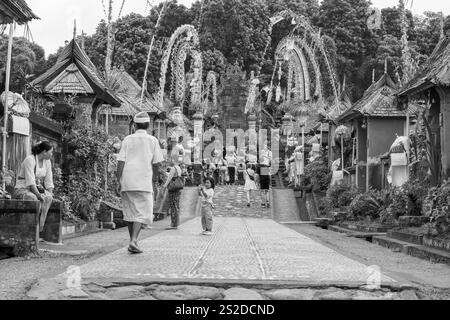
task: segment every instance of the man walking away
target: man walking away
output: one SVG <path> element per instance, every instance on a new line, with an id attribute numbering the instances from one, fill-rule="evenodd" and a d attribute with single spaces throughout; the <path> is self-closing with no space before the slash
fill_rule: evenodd
<path id="1" fill-rule="evenodd" d="M 159 166 L 164 160 L 163 154 L 157 139 L 147 133 L 150 123 L 150 118 L 146 112 L 142 112 L 135 115 L 134 122 L 137 130 L 136 133 L 125 138 L 122 144 L 121 150 L 118 156 L 118 163 L 117 178 L 120 183 L 119 190 L 122 200 L 124 220 L 128 222 L 128 226 L 130 237 L 130 243 L 128 251 L 133 254 L 139 254 L 143 252 L 138 245 L 138 238 L 142 228 L 153 224 L 153 207 L 154 203 L 153 194 L 153 182 L 158 180 Z"/>

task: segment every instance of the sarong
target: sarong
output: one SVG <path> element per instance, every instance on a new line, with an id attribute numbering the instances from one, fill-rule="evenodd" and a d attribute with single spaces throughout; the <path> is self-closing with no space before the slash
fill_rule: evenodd
<path id="1" fill-rule="evenodd" d="M 211 205 L 207 204 L 203 204 L 202 207 L 202 214 L 201 218 L 202 226 L 203 230 L 206 231 L 212 232 L 213 226 L 213 210 Z"/>
<path id="2" fill-rule="evenodd" d="M 132 223 L 140 223 L 144 225 L 149 226 L 153 224 L 153 208 L 154 202 L 153 197 L 153 193 L 148 192 L 136 191 L 121 192 L 123 212 L 124 216 L 124 221 Z"/>
<path id="3" fill-rule="evenodd" d="M 174 192 L 169 192 L 168 195 L 169 199 L 169 203 L 171 218 L 171 227 L 176 229 L 179 225 L 180 221 L 180 215 L 179 217 L 180 210 L 180 206 L 181 190 Z"/>

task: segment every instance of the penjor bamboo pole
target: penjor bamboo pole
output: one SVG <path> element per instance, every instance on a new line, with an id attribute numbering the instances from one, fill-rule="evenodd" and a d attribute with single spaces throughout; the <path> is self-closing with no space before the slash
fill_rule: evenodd
<path id="1" fill-rule="evenodd" d="M 344 167 L 344 142 L 343 135 L 341 135 L 341 158 L 342 170 L 343 172 L 345 168 Z"/>
<path id="2" fill-rule="evenodd" d="M 168 0 L 166 0 L 159 14 L 159 16 L 156 24 L 155 27 L 150 45 L 147 58 L 146 65 L 144 73 L 144 77 L 142 86 L 142 90 L 141 94 L 140 105 L 139 107 L 141 110 L 142 106 L 145 92 L 147 87 L 146 83 L 148 75 L 148 69 L 150 61 L 151 56 L 151 52 L 152 52 L 157 30 L 159 28 L 163 15 L 164 12 L 167 6 Z"/>
<path id="3" fill-rule="evenodd" d="M 4 120 L 2 146 L 2 169 L 6 174 L 7 168 L 6 155 L 7 143 L 7 135 L 8 113 L 9 115 L 8 108 L 8 101 L 10 85 L 11 67 L 12 53 L 12 49 L 14 28 L 15 20 L 10 25 L 10 30 L 8 44 L 8 48 L 6 69 L 5 90 L 4 116 Z M 2 185 L 3 191 L 7 185 L 3 180 Z"/>

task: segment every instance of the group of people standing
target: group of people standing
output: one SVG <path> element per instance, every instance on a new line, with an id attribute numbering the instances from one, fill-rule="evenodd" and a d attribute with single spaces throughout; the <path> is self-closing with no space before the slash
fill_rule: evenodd
<path id="1" fill-rule="evenodd" d="M 257 161 L 258 157 L 249 155 L 245 156 L 238 156 L 234 147 L 227 148 L 224 153 L 226 157 L 221 157 L 219 152 L 215 151 L 213 160 L 203 160 L 203 174 L 204 178 L 212 178 L 220 185 L 232 186 L 233 185 L 243 185 L 247 198 L 247 206 L 251 208 L 252 202 L 252 192 L 260 190 L 263 199 L 262 207 L 266 208 L 270 208 L 269 192 L 271 184 L 271 173 L 270 169 L 272 161 L 272 154 L 266 144 L 261 151 L 259 159 L 259 164 Z"/>
<path id="2" fill-rule="evenodd" d="M 138 240 L 141 230 L 149 227 L 153 224 L 155 203 L 161 207 L 161 196 L 167 199 L 171 220 L 170 230 L 177 230 L 180 223 L 180 199 L 186 173 L 186 168 L 183 163 L 185 152 L 179 140 L 177 144 L 168 147 L 147 132 L 150 126 L 150 119 L 146 111 L 137 114 L 134 118 L 136 132 L 126 137 L 120 145 L 120 151 L 116 156 L 117 164 L 116 177 L 118 182 L 117 191 L 121 198 L 124 219 L 128 224 L 128 228 L 130 240 L 128 251 L 133 254 L 143 253 L 138 244 Z M 271 183 L 271 174 L 270 169 L 272 158 L 272 152 L 265 145 L 261 151 L 259 165 L 254 158 L 244 159 L 239 158 L 234 150 L 226 153 L 225 159 L 217 153 L 210 163 L 204 163 L 202 183 L 198 187 L 198 191 L 202 204 L 202 235 L 211 235 L 213 230 L 214 191 L 216 184 L 223 185 L 232 185 L 242 181 L 247 195 L 247 206 L 251 206 L 251 196 L 254 191 L 261 190 L 263 201 L 262 207 L 270 208 L 269 190 Z M 14 198 L 23 200 L 40 201 L 40 231 L 43 231 L 48 211 L 53 201 L 53 192 L 54 188 L 51 158 L 53 154 L 53 146 L 47 142 L 41 142 L 32 148 L 32 154 L 23 161 L 17 179 Z"/>

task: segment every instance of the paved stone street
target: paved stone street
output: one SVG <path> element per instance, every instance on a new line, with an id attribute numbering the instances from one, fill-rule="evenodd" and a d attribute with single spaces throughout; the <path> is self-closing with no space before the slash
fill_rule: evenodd
<path id="1" fill-rule="evenodd" d="M 291 226 L 287 227 L 272 220 L 270 210 L 262 210 L 258 204 L 247 209 L 243 187 L 225 187 L 216 189 L 216 215 L 214 219 L 214 234 L 210 237 L 201 235 L 200 217 L 193 216 L 196 201 L 191 198 L 189 211 L 186 203 L 182 212 L 182 224 L 177 231 L 164 230 L 168 224 L 167 220 L 156 222 L 152 230 L 144 230 L 141 239 L 141 246 L 145 252 L 141 255 L 128 255 L 127 250 L 127 229 L 122 229 L 94 234 L 65 241 L 65 246 L 52 248 L 63 255 L 22 262 L 16 259 L 2 261 L 0 268 L 8 275 L 0 286 L 0 299 L 25 295 L 27 299 L 141 299 L 145 300 L 224 299 L 307 300 L 390 299 L 449 299 L 448 285 L 438 286 L 440 276 L 448 274 L 448 267 L 397 254 L 359 239 L 346 238 L 342 235 L 307 225 Z M 380 265 L 382 287 L 377 290 L 367 289 L 366 284 L 369 279 L 375 280 L 373 272 L 368 266 Z M 74 275 L 67 272 L 70 266 L 80 266 L 81 287 L 68 289 Z M 291 207 L 283 203 L 283 216 L 289 218 Z M 279 193 L 277 202 L 285 196 Z"/>
<path id="2" fill-rule="evenodd" d="M 196 218 L 182 225 L 178 231 L 166 231 L 141 242 L 141 248 L 146 252 L 137 256 L 128 255 L 125 248 L 82 266 L 82 277 L 91 278 L 117 278 L 137 280 L 172 279 L 262 280 L 283 280 L 304 281 L 318 283 L 366 283 L 369 275 L 366 266 L 351 260 L 316 242 L 270 220 L 234 218 L 216 218 L 214 236 L 210 237 L 200 235 L 201 229 L 200 219 Z M 384 281 L 393 281 L 384 277 Z"/>
<path id="3" fill-rule="evenodd" d="M 59 299 L 73 298 L 92 299 L 139 299 L 221 299 L 250 296 L 263 299 L 400 299 L 417 298 L 414 284 L 381 270 L 382 289 L 371 292 L 363 289 L 374 274 L 367 264 L 343 254 L 303 234 L 302 229 L 296 230 L 280 224 L 269 218 L 270 210 L 263 211 L 258 207 L 246 208 L 245 195 L 240 187 L 218 188 L 215 201 L 218 207 L 214 221 L 214 236 L 201 236 L 200 216 L 186 221 L 178 230 L 162 231 L 142 240 L 140 244 L 145 253 L 141 255 L 128 255 L 126 246 L 80 266 L 83 290 L 67 291 L 68 274 L 63 273 L 55 277 L 41 280 L 30 292 L 30 298 Z M 313 226 L 304 234 L 313 233 Z M 254 291 L 248 292 L 245 287 Z"/>
<path id="4" fill-rule="evenodd" d="M 259 218 L 271 218 L 271 210 L 262 207 L 261 193 L 258 191 L 252 191 L 251 198 L 252 203 L 250 209 L 247 205 L 247 200 L 245 191 L 243 186 L 224 186 L 222 187 L 217 187 L 215 191 L 215 196 L 214 201 L 216 205 L 215 216 L 218 217 L 236 217 Z"/>

